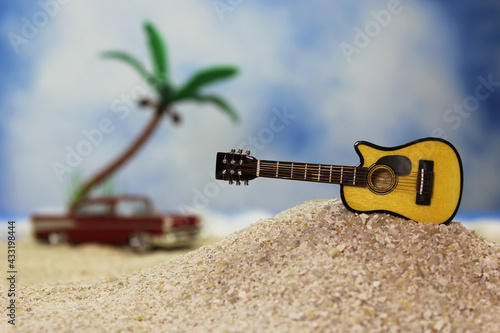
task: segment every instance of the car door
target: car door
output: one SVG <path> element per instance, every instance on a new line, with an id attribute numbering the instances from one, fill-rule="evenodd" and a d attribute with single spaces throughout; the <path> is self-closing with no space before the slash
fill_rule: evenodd
<path id="1" fill-rule="evenodd" d="M 94 242 L 115 244 L 120 241 L 116 234 L 116 220 L 112 213 L 112 206 L 110 202 L 93 202 L 83 203 L 75 209 L 74 213 L 77 221 L 77 227 L 71 236 L 73 242 L 77 243 L 88 242 Z"/>
<path id="2" fill-rule="evenodd" d="M 120 223 L 121 228 L 128 231 L 131 235 L 137 233 L 147 233 L 149 234 L 155 230 L 160 231 L 161 228 L 158 221 L 151 215 L 152 211 L 151 204 L 146 200 L 136 199 L 120 200 L 115 206 L 115 213 Z"/>

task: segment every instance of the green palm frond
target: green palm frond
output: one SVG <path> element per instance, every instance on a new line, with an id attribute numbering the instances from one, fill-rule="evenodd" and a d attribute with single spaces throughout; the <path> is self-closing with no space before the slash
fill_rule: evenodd
<path id="1" fill-rule="evenodd" d="M 227 102 L 220 97 L 215 95 L 201 95 L 201 89 L 211 84 L 231 78 L 238 73 L 238 68 L 231 66 L 214 66 L 203 69 L 194 74 L 184 85 L 177 89 L 172 86 L 169 79 L 168 55 L 165 43 L 159 32 L 150 21 L 144 23 L 144 27 L 147 37 L 154 71 L 150 72 L 136 58 L 124 52 L 118 51 L 108 51 L 101 54 L 105 58 L 117 59 L 131 65 L 156 91 L 159 99 L 159 105 L 166 107 L 177 101 L 189 100 L 212 103 L 230 116 L 233 121 L 239 120 L 237 113 Z"/>
<path id="2" fill-rule="evenodd" d="M 168 83 L 168 67 L 167 54 L 165 44 L 163 38 L 155 27 L 151 22 L 146 22 L 144 26 L 148 39 L 152 62 L 154 67 L 154 71 L 155 75 L 160 82 Z"/>
<path id="3" fill-rule="evenodd" d="M 65 182 L 64 196 L 67 201 L 68 206 L 73 202 L 79 201 L 84 198 L 80 194 L 80 189 L 83 182 L 83 178 L 81 170 L 75 170 Z"/>
<path id="4" fill-rule="evenodd" d="M 203 87 L 213 83 L 227 79 L 237 74 L 238 72 L 237 68 L 230 66 L 215 66 L 213 67 L 207 68 L 200 71 L 193 75 L 184 86 L 183 86 L 176 92 L 172 98 L 172 100 L 180 100 L 188 98 L 192 98 L 199 95 L 199 90 Z"/>
<path id="5" fill-rule="evenodd" d="M 107 51 L 102 53 L 102 57 L 111 59 L 115 59 L 120 60 L 128 64 L 134 68 L 149 84 L 154 85 L 156 84 L 156 80 L 154 76 L 150 74 L 140 62 L 134 57 L 124 52 L 120 51 Z"/>
<path id="6" fill-rule="evenodd" d="M 109 178 L 103 181 L 98 188 L 100 188 L 100 195 L 103 196 L 108 197 L 117 195 L 118 193 L 115 179 L 111 177 L 109 177 Z"/>
<path id="7" fill-rule="evenodd" d="M 213 104 L 229 115 L 231 119 L 235 122 L 239 121 L 239 117 L 235 110 L 223 99 L 221 97 L 214 95 L 205 95 L 201 96 L 193 96 L 192 99 L 193 99 L 200 102 L 208 102 Z"/>

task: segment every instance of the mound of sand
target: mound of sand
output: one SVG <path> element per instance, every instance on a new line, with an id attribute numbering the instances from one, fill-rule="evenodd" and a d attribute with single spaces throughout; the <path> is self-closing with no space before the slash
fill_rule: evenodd
<path id="1" fill-rule="evenodd" d="M 260 221 L 210 246 L 206 246 L 154 267 L 119 277 L 90 282 L 19 287 L 16 328 L 18 332 L 99 331 L 238 332 L 323 332 L 498 332 L 500 327 L 500 245 L 487 241 L 458 223 L 447 225 L 425 225 L 383 214 L 361 215 L 348 212 L 338 200 L 319 200 L 307 202 L 268 219 Z M 6 293 L 2 292 L 2 303 L 6 304 Z M 5 328 L 7 319 L 3 319 L 0 325 Z"/>

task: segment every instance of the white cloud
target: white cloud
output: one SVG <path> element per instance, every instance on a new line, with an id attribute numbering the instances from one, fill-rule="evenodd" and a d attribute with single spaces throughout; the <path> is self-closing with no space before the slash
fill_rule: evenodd
<path id="1" fill-rule="evenodd" d="M 216 63 L 230 63 L 242 66 L 242 73 L 235 81 L 216 87 L 241 113 L 244 122 L 236 127 L 212 107 L 186 104 L 177 107 L 185 120 L 181 127 L 174 127 L 167 119 L 144 149 L 118 176 L 118 185 L 131 191 L 151 194 L 159 208 L 176 208 L 182 205 L 192 205 L 197 190 L 202 191 L 216 182 L 213 178 L 216 151 L 228 150 L 268 125 L 266 118 L 274 107 L 281 108 L 286 105 L 273 105 L 268 92 L 277 87 L 286 87 L 316 118 L 297 118 L 297 123 L 308 123 L 310 135 L 314 138 L 308 157 L 315 156 L 315 162 L 336 164 L 357 159 L 351 145 L 358 139 L 368 139 L 380 144 L 392 143 L 399 124 L 401 111 L 424 129 L 437 120 L 434 112 L 457 98 L 455 87 L 449 85 L 451 71 L 445 61 L 429 61 L 429 54 L 435 52 L 446 58 L 450 45 L 437 45 L 445 36 L 425 42 L 441 28 L 441 23 L 428 8 L 415 4 L 409 5 L 351 64 L 347 64 L 339 48 L 340 38 L 352 38 L 354 26 L 365 24 L 370 12 L 360 6 L 355 10 L 362 14 L 357 22 L 344 19 L 354 11 L 345 5 L 311 3 L 300 7 L 286 6 L 275 8 L 259 2 L 246 2 L 221 20 L 209 2 L 186 1 L 166 4 L 150 1 L 130 3 L 87 1 L 69 3 L 36 39 L 36 55 L 28 44 L 26 50 L 35 65 L 32 86 L 12 97 L 16 112 L 9 125 L 11 192 L 10 204 L 13 209 L 30 210 L 38 206 L 62 203 L 59 183 L 50 166 L 53 161 L 64 160 L 66 144 L 73 147 L 85 137 L 80 131 L 97 127 L 102 117 L 109 117 L 116 127 L 79 167 L 87 174 L 94 172 L 127 145 L 147 121 L 148 111 L 134 111 L 123 122 L 110 110 L 112 103 L 142 83 L 137 75 L 123 64 L 98 58 L 99 52 L 110 49 L 127 50 L 149 63 L 142 26 L 144 19 L 151 19 L 167 37 L 173 81 L 178 82 L 186 79 L 193 69 Z M 339 190 L 333 186 L 282 181 L 262 180 L 245 189 L 224 187 L 216 197 L 209 200 L 209 207 L 230 209 L 261 208 L 277 211 L 309 199 L 331 196 Z M 293 151 L 279 152 L 271 141 L 256 157 L 273 159 L 278 153 L 291 159 L 295 157 Z M 312 47 L 304 47 L 297 37 L 314 21 L 316 31 Z M 302 112 L 296 105 L 287 105 L 291 109 Z M 387 2 L 380 2 L 381 9 Z"/>
<path id="2" fill-rule="evenodd" d="M 282 35 L 280 29 L 266 30 L 266 26 L 255 26 L 250 29 L 252 17 L 247 11 L 241 11 L 238 22 L 234 25 L 219 21 L 212 7 L 193 2 L 171 5 L 153 3 L 129 4 L 126 9 L 121 5 L 88 1 L 84 3 L 73 2 L 64 7 L 48 26 L 36 36 L 31 45 L 27 45 L 25 51 L 33 60 L 36 70 L 33 74 L 32 86 L 14 96 L 12 103 L 16 109 L 16 115 L 9 126 L 10 148 L 13 193 L 11 199 L 14 209 L 21 207 L 36 207 L 39 200 L 48 205 L 60 200 L 61 187 L 50 166 L 53 161 L 64 161 L 67 144 L 73 148 L 84 138 L 81 130 L 96 128 L 103 117 L 109 117 L 117 128 L 79 167 L 86 172 L 93 171 L 124 147 L 147 121 L 144 114 L 132 114 L 122 122 L 109 109 L 113 101 L 128 93 L 139 83 L 137 75 L 125 65 L 99 59 L 98 55 L 102 50 L 113 49 L 128 50 L 148 62 L 145 37 L 141 29 L 144 18 L 150 18 L 165 34 L 169 43 L 174 80 L 184 79 L 190 73 L 178 69 L 204 66 L 214 63 L 247 63 L 239 80 L 239 92 L 227 84 L 224 94 L 242 111 L 246 126 L 251 126 L 253 119 L 249 111 L 253 109 L 265 111 L 258 101 L 260 76 L 271 81 L 274 75 L 273 64 L 278 63 L 279 48 L 272 43 Z M 178 106 L 181 113 L 185 115 L 185 127 L 174 128 L 168 123 L 161 127 L 155 139 L 122 174 L 128 184 L 139 185 L 133 190 L 142 190 L 142 182 L 158 184 L 158 179 L 168 179 L 167 175 L 175 174 L 186 167 L 191 170 L 190 177 L 173 176 L 167 188 L 188 186 L 201 177 L 197 168 L 211 169 L 213 163 L 202 163 L 212 157 L 215 143 L 240 136 L 227 119 L 208 107 Z M 255 45 L 250 52 L 243 47 L 240 37 Z M 46 195 L 41 199 L 33 188 L 43 188 Z M 36 53 L 29 47 L 34 44 L 44 46 Z M 199 147 L 204 147 L 207 153 L 200 155 Z M 233 28 L 239 30 L 239 34 L 230 33 Z M 192 158 L 192 163 L 187 163 L 186 158 Z M 127 129 L 127 138 L 121 133 Z M 156 176 L 145 178 L 145 174 Z M 266 13 L 258 13 L 261 18 Z"/>
<path id="3" fill-rule="evenodd" d="M 270 218 L 274 215 L 271 212 L 262 210 L 253 210 L 251 211 L 243 211 L 232 215 L 222 214 L 218 212 L 210 211 L 204 211 L 200 212 L 200 216 L 202 216 L 203 224 L 203 232 L 209 236 L 224 237 L 232 233 L 242 229 L 262 219 Z"/>

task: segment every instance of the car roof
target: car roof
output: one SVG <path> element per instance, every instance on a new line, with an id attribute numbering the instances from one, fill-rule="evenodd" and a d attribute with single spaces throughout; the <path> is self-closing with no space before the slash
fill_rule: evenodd
<path id="1" fill-rule="evenodd" d="M 108 203 L 113 204 L 119 201 L 126 201 L 130 200 L 141 201 L 150 201 L 148 197 L 140 195 L 119 195 L 119 196 L 97 197 L 91 197 L 83 200 L 77 203 L 77 205 L 83 204 L 84 203 L 95 202 Z"/>

